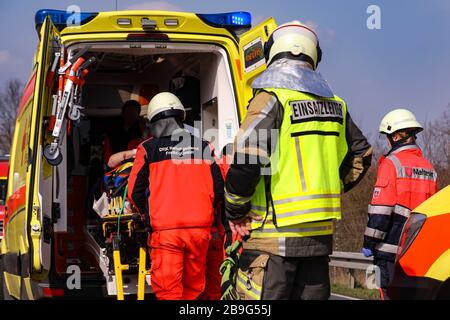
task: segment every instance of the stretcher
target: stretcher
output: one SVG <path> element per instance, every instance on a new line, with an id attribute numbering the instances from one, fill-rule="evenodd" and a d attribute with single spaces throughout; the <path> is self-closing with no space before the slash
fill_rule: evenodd
<path id="1" fill-rule="evenodd" d="M 116 279 L 116 284 L 117 300 L 124 300 L 123 280 L 122 273 L 124 271 L 128 271 L 130 266 L 127 264 L 121 264 L 120 245 L 120 239 L 116 236 L 113 240 L 113 254 L 114 268 Z M 139 249 L 139 257 L 138 280 L 138 285 L 137 300 L 144 300 L 145 292 L 146 278 L 150 276 L 150 271 L 146 269 L 146 247 L 140 246 Z"/>
<path id="2" fill-rule="evenodd" d="M 150 268 L 147 268 L 147 241 L 148 233 L 139 214 L 129 211 L 123 212 L 123 205 L 122 210 L 118 211 L 114 210 L 110 210 L 108 214 L 102 216 L 101 220 L 103 235 L 105 239 L 109 239 L 107 246 L 112 249 L 112 263 L 108 267 L 108 276 L 114 275 L 115 279 L 115 294 L 118 300 L 124 300 L 125 296 L 124 289 L 124 273 L 133 276 L 137 275 L 137 300 L 144 300 L 145 293 L 151 292 L 150 287 Z"/>
<path id="3" fill-rule="evenodd" d="M 81 105 L 81 91 L 85 82 L 85 78 L 89 72 L 88 69 L 96 60 L 95 56 L 89 58 L 83 57 L 89 49 L 89 45 L 84 48 L 66 62 L 65 61 L 65 47 L 61 43 L 59 52 L 55 52 L 53 62 L 47 78 L 47 85 L 53 86 L 54 79 L 59 59 L 58 80 L 58 87 L 57 94 L 52 95 L 53 100 L 52 109 L 52 113 L 49 124 L 49 130 L 51 130 L 51 142 L 44 147 L 44 155 L 50 165 L 55 166 L 59 165 L 62 160 L 62 155 L 60 151 L 60 147 L 63 141 L 65 132 L 70 125 L 70 121 L 77 122 L 81 117 L 81 111 L 83 108 Z"/>
<path id="4" fill-rule="evenodd" d="M 147 267 L 147 243 L 148 233 L 142 220 L 140 214 L 134 211 L 130 203 L 127 199 L 128 189 L 128 179 L 133 163 L 127 162 L 106 173 L 104 177 L 104 191 L 102 195 L 98 200 L 94 200 L 93 209 L 97 214 L 100 219 L 101 229 L 101 236 L 105 244 L 105 252 L 103 261 L 108 261 L 101 264 L 101 267 L 107 280 L 108 295 L 116 295 L 118 300 L 123 300 L 126 294 L 137 293 L 138 300 L 143 300 L 146 292 L 151 292 L 149 286 L 146 286 L 146 281 L 150 279 L 150 273 Z M 123 290 L 126 285 L 128 291 Z"/>

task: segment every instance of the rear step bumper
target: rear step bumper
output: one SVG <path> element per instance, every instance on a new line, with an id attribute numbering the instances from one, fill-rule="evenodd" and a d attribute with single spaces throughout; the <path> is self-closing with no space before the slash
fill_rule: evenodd
<path id="1" fill-rule="evenodd" d="M 79 288 L 69 289 L 68 283 L 72 283 L 68 277 L 51 277 L 48 283 L 38 283 L 38 292 L 37 299 L 57 298 L 68 299 L 101 299 L 108 298 L 106 287 L 106 282 L 102 275 L 95 275 L 97 276 L 84 277 L 82 276 L 80 283 Z"/>
<path id="2" fill-rule="evenodd" d="M 96 275 L 94 276 L 82 276 L 80 283 L 79 289 L 69 289 L 67 282 L 72 283 L 67 277 L 52 277 L 49 283 L 42 283 L 38 284 L 38 290 L 32 290 L 36 293 L 35 298 L 40 299 L 52 298 L 71 299 L 116 299 L 116 291 L 115 276 L 110 276 L 107 282 L 103 276 L 104 275 Z M 125 274 L 123 276 L 124 283 L 123 287 L 125 296 L 135 296 L 137 293 L 137 274 Z M 145 293 L 148 294 L 154 293 L 151 288 L 146 282 Z"/>

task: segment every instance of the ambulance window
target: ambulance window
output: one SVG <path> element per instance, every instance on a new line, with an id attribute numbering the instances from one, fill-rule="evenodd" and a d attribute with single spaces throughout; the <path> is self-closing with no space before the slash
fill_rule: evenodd
<path id="1" fill-rule="evenodd" d="M 29 153 L 29 149 L 28 147 L 30 139 L 31 123 L 31 116 L 32 106 L 28 105 L 24 107 L 22 113 L 18 115 L 16 123 L 15 131 L 14 135 L 15 145 L 13 145 L 12 149 L 18 156 L 14 157 L 14 161 L 10 163 L 12 172 L 14 173 L 11 186 L 10 193 L 11 194 L 15 193 L 21 187 L 25 186 L 27 168 L 27 164 Z"/>

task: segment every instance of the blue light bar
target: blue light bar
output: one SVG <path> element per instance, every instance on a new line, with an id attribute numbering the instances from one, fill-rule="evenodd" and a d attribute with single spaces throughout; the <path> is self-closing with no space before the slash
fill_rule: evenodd
<path id="1" fill-rule="evenodd" d="M 211 25 L 217 27 L 251 27 L 251 14 L 248 12 L 228 12 L 230 13 L 206 14 L 199 14 L 198 16 L 206 22 Z"/>
<path id="2" fill-rule="evenodd" d="M 78 13 L 64 11 L 64 10 L 41 9 L 36 12 L 35 17 L 35 21 L 36 27 L 40 27 L 43 23 L 46 17 L 49 15 L 54 25 L 60 30 L 68 26 L 72 26 L 74 21 L 79 22 L 80 26 L 90 21 L 99 14 L 96 12 L 80 12 L 78 17 L 74 16 Z"/>

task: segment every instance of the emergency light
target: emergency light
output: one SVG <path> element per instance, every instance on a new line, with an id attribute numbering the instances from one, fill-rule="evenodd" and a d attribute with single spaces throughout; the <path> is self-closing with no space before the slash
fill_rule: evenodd
<path id="1" fill-rule="evenodd" d="M 228 12 L 230 13 L 206 14 L 197 14 L 200 18 L 209 24 L 215 27 L 251 27 L 251 14 L 248 12 Z"/>
<path id="2" fill-rule="evenodd" d="M 35 23 L 37 29 L 41 27 L 44 22 L 46 17 L 49 15 L 53 23 L 58 30 L 61 30 L 69 26 L 75 26 L 75 24 L 82 25 L 90 21 L 99 14 L 96 12 L 69 12 L 62 10 L 45 9 L 41 9 L 36 12 L 35 17 Z"/>

